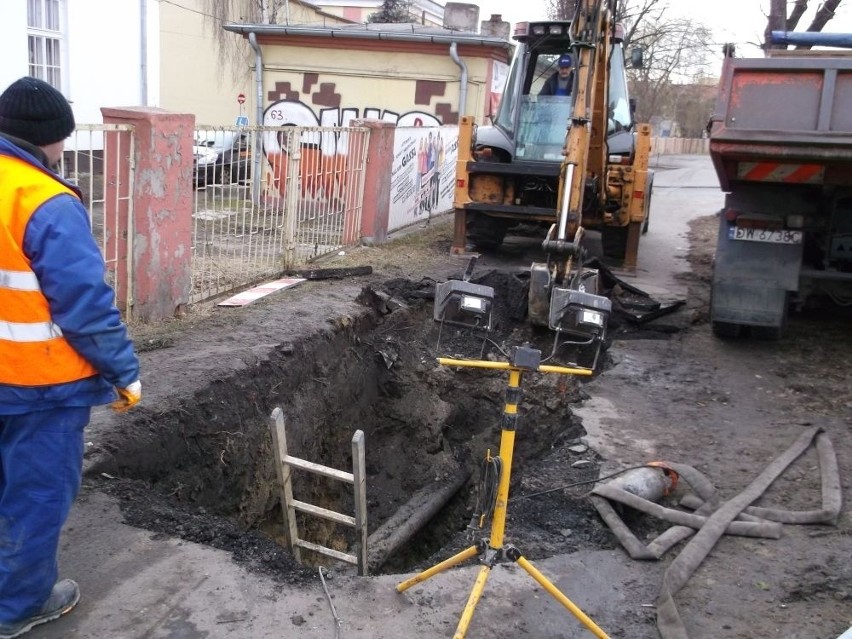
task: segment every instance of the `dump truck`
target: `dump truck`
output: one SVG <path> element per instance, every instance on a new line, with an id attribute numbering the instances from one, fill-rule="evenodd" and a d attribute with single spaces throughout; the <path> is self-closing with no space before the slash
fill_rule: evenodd
<path id="1" fill-rule="evenodd" d="M 502 243 L 507 233 L 517 228 L 527 233 L 538 228 L 543 238 L 554 224 L 563 226 L 566 239 L 572 242 L 578 228 L 600 231 L 604 253 L 628 270 L 635 270 L 640 236 L 649 214 L 651 174 L 647 171 L 650 151 L 650 126 L 637 124 L 628 91 L 622 27 L 614 22 L 616 0 L 581 0 L 571 21 L 518 22 L 512 36 L 517 44 L 497 112 L 491 118 L 491 124 L 478 126 L 472 117 L 463 117 L 460 125 L 453 252 L 462 253 L 470 248 L 487 250 Z M 573 59 L 573 89 L 570 96 L 547 95 L 542 91 L 565 54 Z M 638 64 L 638 58 L 631 57 L 631 64 Z"/>
<path id="2" fill-rule="evenodd" d="M 826 298 L 843 305 L 852 304 L 852 58 L 847 51 L 805 50 L 777 50 L 764 59 L 725 57 L 716 106 L 710 122 L 710 154 L 726 200 L 720 214 L 713 273 L 710 317 L 714 334 L 725 339 L 749 335 L 764 340 L 781 338 L 789 309 L 814 304 Z M 820 34 L 812 34 L 809 44 L 818 44 Z"/>

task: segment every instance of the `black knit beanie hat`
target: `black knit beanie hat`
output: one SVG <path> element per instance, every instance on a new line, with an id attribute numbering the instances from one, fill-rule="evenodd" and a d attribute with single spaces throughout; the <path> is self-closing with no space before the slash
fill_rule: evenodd
<path id="1" fill-rule="evenodd" d="M 48 83 L 32 77 L 23 77 L 10 85 L 0 96 L 0 132 L 22 139 L 36 146 L 45 146 L 68 138 L 75 128 L 75 119 L 70 105 L 63 95 Z"/>

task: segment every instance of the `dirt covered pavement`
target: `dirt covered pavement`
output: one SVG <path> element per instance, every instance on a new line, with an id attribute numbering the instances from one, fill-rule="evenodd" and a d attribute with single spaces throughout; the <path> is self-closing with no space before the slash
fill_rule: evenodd
<path id="1" fill-rule="evenodd" d="M 448 256 L 450 221 L 437 221 L 381 248 L 362 248 L 329 261 L 329 266 L 372 265 L 372 276 L 309 283 L 239 309 L 203 308 L 165 325 L 132 327 L 143 361 L 144 406 L 123 419 L 98 410 L 89 429 L 84 490 L 63 538 L 61 572 L 80 581 L 84 599 L 72 615 L 33 633 L 33 637 L 334 637 L 371 638 L 451 636 L 476 575 L 475 564 L 446 571 L 400 595 L 396 583 L 468 546 L 483 452 L 497 449 L 506 378 L 437 367 L 433 358 L 471 347 L 459 334 L 442 333 L 439 353 L 430 295 L 435 283 L 463 273 L 467 260 Z M 640 273 L 629 281 L 661 298 L 687 300 L 683 308 L 643 326 L 616 320 L 612 344 L 595 379 L 526 377 L 506 537 L 612 637 L 656 638 L 654 603 L 666 568 L 679 548 L 655 562 L 631 561 L 591 506 L 586 495 L 599 475 L 658 459 L 692 465 L 712 480 L 725 500 L 739 493 L 808 427 L 824 426 L 836 449 L 845 498 L 850 490 L 852 403 L 849 392 L 852 320 L 839 312 L 794 316 L 784 342 L 722 342 L 711 336 L 706 315 L 718 193 L 706 158 L 666 158 L 658 163 L 651 227 L 640 252 Z M 837 526 L 784 526 L 780 540 L 724 537 L 675 600 L 692 639 L 763 637 L 834 639 L 852 624 L 852 523 L 846 504 Z M 389 518 L 415 492 L 463 472 L 470 479 L 427 528 L 379 567 L 380 576 L 359 578 L 337 565 L 321 576 L 316 565 L 300 566 L 275 542 L 283 533 L 266 417 L 279 404 L 288 418 L 288 444 L 297 455 L 343 469 L 349 464 L 349 441 L 356 427 L 367 433 L 368 504 L 371 530 Z M 467 637 L 584 637 L 590 634 L 516 565 L 504 563 L 492 572 Z M 494 287 L 501 299 L 493 340 L 505 347 L 529 341 L 547 353 L 548 341 L 516 317 L 517 276 L 537 246 L 522 239 L 479 261 L 475 275 Z M 819 470 L 812 450 L 789 468 L 760 503 L 790 509 L 819 508 Z M 309 492 L 325 507 L 351 508 L 346 493 L 321 483 L 304 481 L 295 487 Z M 330 526 L 308 525 L 311 538 L 344 551 L 352 538 Z M 667 527 L 651 517 L 626 514 L 626 520 L 644 541 Z"/>

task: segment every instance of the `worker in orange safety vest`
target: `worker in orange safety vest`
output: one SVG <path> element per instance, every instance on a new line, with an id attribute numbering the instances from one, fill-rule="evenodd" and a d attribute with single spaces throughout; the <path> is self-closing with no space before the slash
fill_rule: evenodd
<path id="1" fill-rule="evenodd" d="M 12 83 L 0 96 L 0 639 L 19 637 L 36 625 L 54 620 L 74 608 L 80 596 L 78 585 L 70 579 L 58 580 L 57 553 L 60 532 L 80 488 L 84 443 L 83 434 L 92 406 L 110 403 L 123 413 L 141 399 L 139 363 L 114 300 L 114 291 L 105 281 L 105 263 L 93 235 L 80 192 L 54 172 L 75 124 L 71 105 L 55 87 L 30 76 Z"/>

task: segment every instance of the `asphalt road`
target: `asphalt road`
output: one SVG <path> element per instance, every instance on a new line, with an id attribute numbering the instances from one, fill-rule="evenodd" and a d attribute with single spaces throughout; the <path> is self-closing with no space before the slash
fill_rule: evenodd
<path id="1" fill-rule="evenodd" d="M 686 293 L 684 281 L 676 279 L 675 275 L 690 270 L 685 258 L 689 248 L 686 236 L 689 220 L 714 213 L 722 207 L 725 195 L 720 191 L 718 180 L 709 158 L 702 156 L 652 156 L 651 167 L 655 173 L 651 209 L 649 232 L 643 236 L 640 244 L 636 284 L 640 288 L 650 293 L 665 292 L 682 296 Z"/>

